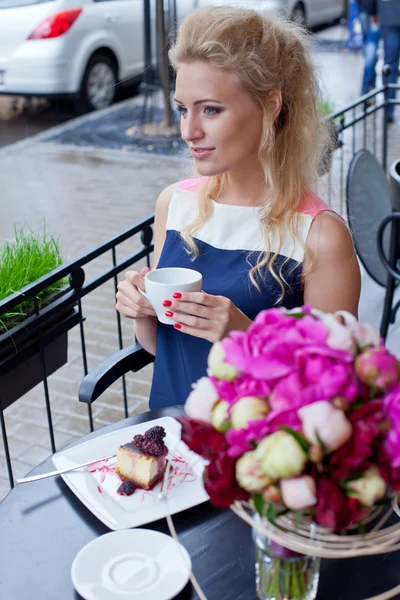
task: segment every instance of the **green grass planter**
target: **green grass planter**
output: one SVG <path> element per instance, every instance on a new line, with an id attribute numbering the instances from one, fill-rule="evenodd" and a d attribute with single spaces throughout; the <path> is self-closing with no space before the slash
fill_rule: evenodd
<path id="1" fill-rule="evenodd" d="M 10 312 L 0 313 L 0 398 L 3 409 L 11 404 L 60 367 L 67 362 L 68 338 L 68 330 L 79 322 L 79 316 L 74 308 L 64 308 L 46 317 L 47 307 L 51 308 L 68 290 L 68 281 L 64 279 L 50 285 L 33 297 L 28 297 Z M 35 282 L 61 265 L 62 259 L 58 240 L 48 235 L 45 230 L 39 234 L 21 231 L 16 231 L 14 240 L 6 242 L 0 247 L 0 302 L 14 293 Z M 36 302 L 40 312 L 40 319 L 36 314 Z"/>

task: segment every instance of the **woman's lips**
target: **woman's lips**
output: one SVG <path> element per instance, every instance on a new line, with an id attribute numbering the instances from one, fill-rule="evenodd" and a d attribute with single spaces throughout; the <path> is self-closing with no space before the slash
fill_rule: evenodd
<path id="1" fill-rule="evenodd" d="M 192 148 L 190 149 L 195 159 L 203 159 L 209 156 L 214 150 L 214 148 Z"/>

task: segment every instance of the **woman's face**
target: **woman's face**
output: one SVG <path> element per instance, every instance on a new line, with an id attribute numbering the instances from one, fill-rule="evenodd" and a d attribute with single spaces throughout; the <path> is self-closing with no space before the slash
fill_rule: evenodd
<path id="1" fill-rule="evenodd" d="M 181 134 L 195 158 L 198 171 L 202 176 L 210 176 L 243 169 L 251 162 L 258 162 L 257 156 L 262 130 L 262 109 L 240 86 L 236 76 L 230 72 L 203 61 L 181 63 L 177 72 L 175 98 L 177 108 L 181 114 Z"/>

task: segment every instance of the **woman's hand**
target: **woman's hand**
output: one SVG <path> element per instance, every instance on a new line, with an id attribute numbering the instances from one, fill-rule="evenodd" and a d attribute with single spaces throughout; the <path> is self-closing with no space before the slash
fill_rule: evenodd
<path id="1" fill-rule="evenodd" d="M 118 284 L 118 291 L 116 295 L 117 301 L 116 308 L 120 314 L 126 317 L 134 319 L 142 319 L 156 316 L 155 312 L 147 298 L 141 294 L 138 290 L 145 291 L 144 275 L 151 270 L 146 266 L 139 273 L 134 271 L 128 271 L 125 275 L 125 280 Z"/>
<path id="2" fill-rule="evenodd" d="M 184 292 L 174 294 L 172 299 L 166 299 L 163 304 L 166 309 L 166 315 L 175 321 L 174 327 L 183 333 L 208 340 L 213 343 L 220 340 L 233 330 L 245 331 L 252 322 L 246 315 L 242 312 L 228 299 L 222 296 L 209 295 L 204 292 Z"/>

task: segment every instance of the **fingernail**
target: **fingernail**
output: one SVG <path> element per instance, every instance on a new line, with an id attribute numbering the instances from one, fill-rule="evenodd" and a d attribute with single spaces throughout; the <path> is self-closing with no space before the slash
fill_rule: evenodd
<path id="1" fill-rule="evenodd" d="M 173 312 L 171 311 L 166 311 L 165 314 L 166 317 L 173 317 Z"/>
<path id="2" fill-rule="evenodd" d="M 174 293 L 173 296 L 174 299 L 178 299 L 182 297 L 182 294 L 180 293 Z"/>
<path id="3" fill-rule="evenodd" d="M 164 302 L 163 300 L 163 305 L 164 307 L 168 307 L 172 305 L 172 302 L 169 300 L 165 300 Z"/>
<path id="4" fill-rule="evenodd" d="M 181 329 L 182 326 L 178 323 L 175 323 L 174 326 L 174 328 L 179 329 Z"/>

